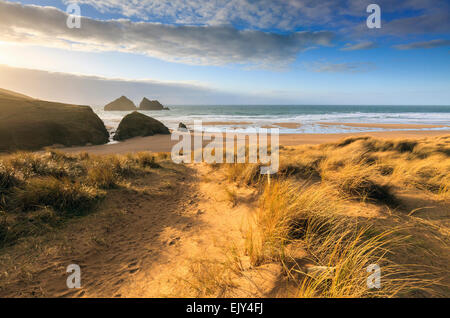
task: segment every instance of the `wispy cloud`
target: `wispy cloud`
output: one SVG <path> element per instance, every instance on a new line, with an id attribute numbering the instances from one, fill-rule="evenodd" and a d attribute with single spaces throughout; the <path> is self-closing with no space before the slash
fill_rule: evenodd
<path id="1" fill-rule="evenodd" d="M 248 104 L 293 103 L 297 99 L 291 98 L 286 98 L 286 93 L 278 95 L 270 92 L 250 92 L 246 93 L 230 92 L 203 85 L 192 84 L 180 82 L 165 82 L 154 80 L 130 80 L 71 74 L 11 67 L 0 64 L 0 87 L 23 93 L 36 98 L 61 102 L 88 105 L 103 105 L 120 96 L 125 95 L 138 103 L 144 96 L 159 100 L 164 104 Z"/>
<path id="2" fill-rule="evenodd" d="M 442 10 L 431 10 L 426 14 L 418 16 L 396 19 L 382 25 L 382 29 L 381 30 L 383 34 L 388 34 L 402 36 L 400 35 L 419 34 L 438 34 L 447 33 L 450 29 L 450 9 L 447 4 L 442 7 Z"/>
<path id="3" fill-rule="evenodd" d="M 372 49 L 377 47 L 377 44 L 373 42 L 360 42 L 362 43 L 352 44 L 348 44 L 343 48 L 340 49 L 343 51 L 350 51 L 363 50 Z"/>
<path id="4" fill-rule="evenodd" d="M 138 53 L 168 61 L 199 65 L 246 64 L 269 68 L 277 68 L 282 67 L 294 61 L 298 53 L 312 46 L 325 45 L 330 45 L 333 38 L 333 33 L 325 31 L 309 32 L 296 32 L 285 35 L 254 30 L 238 30 L 230 26 L 217 25 L 207 26 L 177 26 L 143 22 L 133 22 L 126 20 L 113 20 L 105 21 L 86 18 L 82 18 L 80 29 L 69 29 L 66 25 L 67 14 L 53 7 L 23 6 L 19 4 L 0 1 L 0 37 L 4 41 L 39 44 L 40 45 L 92 51 L 116 51 Z"/>
<path id="5" fill-rule="evenodd" d="M 375 67 L 374 63 L 366 62 L 344 63 L 315 62 L 311 63 L 305 65 L 308 70 L 319 73 L 360 73 L 367 72 L 374 69 Z"/>
<path id="6" fill-rule="evenodd" d="M 441 39 L 437 39 L 435 40 L 428 41 L 422 42 L 416 42 L 393 46 L 396 48 L 401 50 L 418 49 L 425 49 L 441 47 L 450 46 L 450 40 Z"/>

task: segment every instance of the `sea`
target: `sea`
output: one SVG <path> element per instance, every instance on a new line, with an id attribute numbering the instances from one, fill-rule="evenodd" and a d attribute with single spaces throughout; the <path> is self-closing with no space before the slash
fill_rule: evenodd
<path id="1" fill-rule="evenodd" d="M 404 124 L 439 125 L 450 125 L 450 106 L 374 106 L 296 105 L 190 105 L 183 106 L 176 105 L 166 105 L 171 110 L 153 111 L 139 111 L 149 116 L 159 120 L 171 129 L 176 129 L 181 121 L 190 128 L 197 119 L 205 122 L 218 122 L 231 123 L 226 125 L 203 126 L 203 130 L 209 132 L 223 131 L 227 129 L 233 129 L 237 132 L 247 132 L 251 128 L 258 128 L 270 126 L 280 128 L 280 134 L 339 133 L 381 131 L 385 128 L 361 127 L 352 127 L 341 125 L 320 125 L 319 122 L 348 123 Z M 123 117 L 130 112 L 112 111 L 104 111 L 102 106 L 92 106 L 93 110 L 98 114 L 110 131 L 115 131 Z M 294 123 L 301 124 L 294 128 L 287 128 L 274 125 L 274 123 Z M 425 130 L 439 130 L 450 129 L 446 128 L 421 128 Z M 404 128 L 394 130 L 409 130 Z"/>

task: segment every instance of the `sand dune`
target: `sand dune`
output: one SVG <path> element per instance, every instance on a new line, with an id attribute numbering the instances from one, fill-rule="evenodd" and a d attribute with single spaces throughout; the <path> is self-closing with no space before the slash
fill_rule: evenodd
<path id="1" fill-rule="evenodd" d="M 308 290 L 299 289 L 298 283 L 306 272 L 318 270 L 335 247 L 343 249 L 335 261 L 345 269 L 338 278 L 345 288 L 336 288 L 318 297 L 368 297 L 365 270 L 351 266 L 371 264 L 375 258 L 360 259 L 361 250 L 347 256 L 350 247 L 343 238 L 351 231 L 351 237 L 357 237 L 358 229 L 354 224 L 375 227 L 364 234 L 371 238 L 381 231 L 399 230 L 400 245 L 393 245 L 392 261 L 405 266 L 416 264 L 427 269 L 424 282 L 429 283 L 431 279 L 439 279 L 444 283 L 432 285 L 429 289 L 406 287 L 407 296 L 448 295 L 448 212 L 448 153 L 449 137 L 430 138 L 413 140 L 360 138 L 353 137 L 328 145 L 286 147 L 280 150 L 280 173 L 272 179 L 264 177 L 251 165 L 209 165 L 203 164 L 177 165 L 165 154 L 152 155 L 144 154 L 116 156 L 107 153 L 136 151 L 145 145 L 167 147 L 167 136 L 138 138 L 114 145 L 62 149 L 67 152 L 89 151 L 91 155 L 82 154 L 67 158 L 61 153 L 34 154 L 30 160 L 38 169 L 26 182 L 44 180 L 67 183 L 67 178 L 48 177 L 49 173 L 60 176 L 86 164 L 89 170 L 78 169 L 78 182 L 92 182 L 91 178 L 104 185 L 89 191 L 100 191 L 106 196 L 90 215 L 70 219 L 64 226 L 40 235 L 29 235 L 2 249 L 0 255 L 0 297 L 308 297 Z M 340 224 L 320 240 L 307 241 L 290 238 L 291 226 L 302 222 L 302 212 L 322 221 L 323 213 L 330 218 L 331 225 Z M 67 266 L 76 263 L 82 268 L 82 289 L 66 288 Z M 343 137 L 334 135 L 302 137 L 295 135 L 290 142 L 305 143 L 321 143 Z M 105 187 L 104 180 L 112 168 L 125 174 L 121 177 L 111 176 L 116 184 Z M 401 133 L 411 138 L 439 132 L 410 131 Z M 13 188 L 11 196 L 17 191 L 21 196 L 34 189 Z M 418 284 L 417 280 L 407 278 L 401 284 Z M 311 245 L 328 242 L 326 246 L 318 246 L 321 256 Z M 9 165 L 21 166 L 17 156 Z M 37 212 L 32 210 L 23 212 L 30 218 Z M 52 193 L 55 199 L 67 186 Z M 348 261 L 345 257 L 357 257 L 356 262 Z M 413 238 L 404 245 L 403 236 Z M 136 164 L 140 165 L 140 171 L 132 172 Z M 39 193 L 30 198 L 38 201 Z M 387 277 L 382 284 L 390 284 Z M 283 138 L 284 146 L 290 141 Z M 320 230 L 316 235 L 324 235 Z"/>

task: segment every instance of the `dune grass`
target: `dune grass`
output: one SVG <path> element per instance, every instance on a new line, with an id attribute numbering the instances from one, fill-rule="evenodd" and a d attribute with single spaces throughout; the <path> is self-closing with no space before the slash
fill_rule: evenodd
<path id="1" fill-rule="evenodd" d="M 20 152 L 0 157 L 0 246 L 12 244 L 22 237 L 44 233 L 64 223 L 66 219 L 76 216 L 80 216 L 95 210 L 96 206 L 106 195 L 109 190 L 120 187 L 124 182 L 128 178 L 147 173 L 154 169 L 162 168 L 158 162 L 167 159 L 166 155 L 159 154 L 141 153 L 121 155 L 94 156 L 84 153 L 71 155 L 55 151 L 50 151 L 43 153 Z"/>
<path id="2" fill-rule="evenodd" d="M 226 165 L 225 170 L 229 181 L 242 185 L 256 186 L 260 192 L 260 208 L 255 212 L 252 224 L 245 233 L 246 251 L 253 266 L 257 267 L 265 263 L 276 262 L 283 264 L 288 281 L 295 285 L 295 292 L 288 295 L 299 297 L 392 297 L 410 295 L 414 292 L 436 297 L 435 287 L 446 277 L 433 276 L 428 268 L 419 264 L 395 264 L 393 255 L 412 249 L 403 247 L 411 232 L 401 227 L 381 225 L 377 222 L 346 216 L 349 208 L 367 207 L 367 203 L 382 206 L 389 212 L 402 209 L 402 202 L 396 196 L 396 191 L 408 188 L 423 192 L 438 202 L 448 202 L 450 179 L 450 136 L 417 140 L 381 140 L 368 137 L 347 138 L 337 143 L 284 149 L 280 156 L 280 168 L 270 184 L 263 178 L 257 177 L 256 164 L 242 164 Z M 367 289 L 368 266 L 372 264 L 378 264 L 382 270 L 382 289 Z M 301 247 L 307 256 L 298 261 L 291 247 Z M 446 269 L 441 268 L 441 276 L 445 275 Z"/>
<path id="3" fill-rule="evenodd" d="M 29 180 L 21 187 L 14 190 L 10 204 L 16 211 L 17 214 L 23 211 L 32 211 L 44 207 L 51 207 L 60 213 L 75 214 L 91 210 L 97 201 L 103 194 L 95 188 L 79 183 L 73 182 L 65 178 L 60 179 L 53 177 L 37 177 Z"/>
<path id="4" fill-rule="evenodd" d="M 403 244 L 405 238 L 394 229 L 386 230 L 375 230 L 371 225 L 361 224 L 344 215 L 347 201 L 335 195 L 337 190 L 327 185 L 313 185 L 298 192 L 298 185 L 284 179 L 265 186 L 261 199 L 261 207 L 256 216 L 255 227 L 248 232 L 247 249 L 253 264 L 257 266 L 265 262 L 277 260 L 282 263 L 288 278 L 295 287 L 295 293 L 291 296 L 302 297 L 389 297 L 402 296 L 408 291 L 414 289 L 422 289 L 433 283 L 432 279 L 413 269 L 395 264 L 388 258 L 397 245 Z M 367 287 L 368 270 L 373 263 L 383 270 L 381 289 Z M 298 260 L 289 245 L 301 246 L 307 255 Z M 305 267 L 305 262 L 311 266 Z"/>

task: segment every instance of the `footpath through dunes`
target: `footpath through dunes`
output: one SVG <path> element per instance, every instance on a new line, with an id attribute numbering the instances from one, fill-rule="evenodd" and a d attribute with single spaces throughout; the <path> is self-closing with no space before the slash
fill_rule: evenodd
<path id="1" fill-rule="evenodd" d="M 219 171 L 204 165 L 189 166 L 177 165 L 167 162 L 150 174 L 136 179 L 127 180 L 128 184 L 110 190 L 98 210 L 87 216 L 72 220 L 63 228 L 43 236 L 25 238 L 13 246 L 5 248 L 0 252 L 0 297 L 173 297 L 230 295 L 229 290 L 234 286 L 229 277 L 231 271 L 237 263 L 233 256 L 244 244 L 241 231 L 248 213 L 254 208 L 255 194 L 253 190 L 243 189 L 238 193 L 223 182 L 225 177 Z M 231 295 L 240 296 L 263 296 L 265 288 L 269 290 L 280 268 L 276 266 L 240 277 L 241 292 Z M 69 264 L 78 264 L 81 268 L 81 289 L 68 289 L 65 283 L 69 274 L 65 270 Z"/>
<path id="2" fill-rule="evenodd" d="M 121 170 L 128 170 L 140 162 L 147 168 L 140 174 L 129 174 L 114 187 L 107 188 L 106 197 L 92 214 L 79 218 L 73 218 L 63 227 L 41 236 L 23 237 L 14 245 L 0 250 L 0 297 L 22 296 L 37 297 L 281 297 L 444 297 L 450 294 L 449 242 L 450 136 L 411 140 L 387 140 L 355 135 L 337 143 L 280 148 L 280 171 L 270 179 L 261 176 L 258 164 L 198 164 L 178 165 L 169 160 L 170 154 L 129 154 L 113 160 L 115 156 L 67 155 L 65 164 L 84 164 L 96 171 L 100 162 L 109 168 L 118 164 Z M 81 289 L 70 290 L 66 286 L 68 264 L 81 265 Z M 368 267 L 373 264 L 381 266 L 382 288 L 368 289 Z M 52 165 L 37 165 L 43 173 L 55 173 L 54 161 Z M 31 219 L 34 213 L 24 209 L 23 217 Z M 66 157 L 63 153 L 50 153 L 47 157 Z M 82 175 L 77 175 L 77 182 L 87 182 Z M 7 197 L 14 198 L 15 187 Z M 8 208 L 6 212 L 11 214 L 19 212 Z M 34 177 L 22 181 L 32 183 Z"/>
<path id="3" fill-rule="evenodd" d="M 177 207 L 186 219 L 193 220 L 180 227 L 166 227 L 159 237 L 162 247 L 159 260 L 139 272 L 119 288 L 118 293 L 124 297 L 264 297 L 273 290 L 282 267 L 274 264 L 251 270 L 249 256 L 243 256 L 245 248 L 244 232 L 258 201 L 256 190 L 248 188 L 240 188 L 228 183 L 222 170 L 203 164 L 190 166 L 194 172 L 193 180 L 196 180 L 195 190 L 189 198 Z"/>

